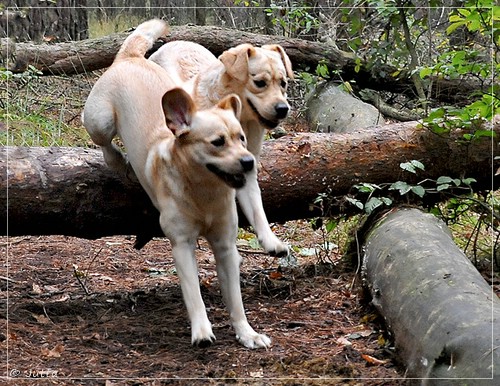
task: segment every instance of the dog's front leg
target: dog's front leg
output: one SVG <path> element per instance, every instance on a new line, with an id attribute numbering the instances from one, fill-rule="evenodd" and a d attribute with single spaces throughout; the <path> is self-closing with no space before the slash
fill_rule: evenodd
<path id="1" fill-rule="evenodd" d="M 212 331 L 212 327 L 207 315 L 205 306 L 201 296 L 196 259 L 194 253 L 195 241 L 190 241 L 185 240 L 181 241 L 172 241 L 173 246 L 172 251 L 175 262 L 176 269 L 179 277 L 184 300 L 191 323 L 191 327 L 192 345 L 207 346 L 214 342 L 216 338 Z"/>
<path id="2" fill-rule="evenodd" d="M 250 325 L 247 320 L 242 300 L 240 284 L 240 265 L 241 259 L 233 240 L 232 244 L 227 236 L 225 240 L 217 239 L 215 240 L 208 238 L 214 252 L 218 276 L 224 301 L 229 312 L 232 325 L 235 331 L 237 340 L 247 348 L 268 348 L 271 344 L 271 339 L 263 334 L 258 334 Z M 227 232 L 225 235 L 231 234 L 233 232 Z"/>
<path id="3" fill-rule="evenodd" d="M 253 227 L 256 233 L 260 243 L 264 250 L 272 255 L 279 256 L 286 256 L 289 252 L 288 245 L 280 241 L 270 228 L 263 206 L 260 188 L 258 185 L 257 176 L 256 172 L 249 175 L 246 185 L 242 188 L 237 190 L 237 198 L 240 206 L 247 219 Z"/>

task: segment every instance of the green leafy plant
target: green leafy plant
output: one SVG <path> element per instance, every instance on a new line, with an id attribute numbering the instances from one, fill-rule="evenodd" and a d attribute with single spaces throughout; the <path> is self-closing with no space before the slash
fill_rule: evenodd
<path id="1" fill-rule="evenodd" d="M 437 180 L 425 179 L 416 184 L 412 184 L 401 180 L 391 183 L 380 184 L 362 183 L 354 185 L 358 195 L 345 197 L 345 200 L 367 214 L 371 214 L 376 209 L 384 206 L 389 207 L 401 200 L 396 197 L 388 195 L 391 191 L 399 193 L 399 197 L 405 196 L 409 198 L 410 193 L 422 199 L 426 194 L 452 192 L 459 190 L 461 194 L 472 194 L 472 184 L 477 181 L 472 178 L 453 178 L 446 176 L 441 176 Z M 425 170 L 425 166 L 418 160 L 413 160 L 404 162 L 399 165 L 402 170 L 417 175 L 419 171 Z M 363 201 L 359 196 L 366 197 Z"/>
<path id="2" fill-rule="evenodd" d="M 481 98 L 463 108 L 445 107 L 436 108 L 424 119 L 422 125 L 437 134 L 445 134 L 455 129 L 466 130 L 469 132 L 464 133 L 463 138 L 468 141 L 484 137 L 492 137 L 495 135 L 493 131 L 484 129 L 485 122 L 490 121 L 495 115 L 500 113 L 500 94 L 494 85 L 490 94 L 483 94 Z"/>
<path id="3" fill-rule="evenodd" d="M 347 201 L 358 208 L 368 214 L 372 213 L 374 210 L 384 205 L 389 206 L 392 204 L 392 200 L 388 197 L 380 196 L 381 197 L 374 196 L 374 193 L 383 189 L 381 186 L 375 184 L 367 183 L 363 183 L 353 186 L 360 193 L 364 194 L 368 194 L 368 198 L 364 203 L 360 200 L 354 197 L 346 197 Z"/>
<path id="4" fill-rule="evenodd" d="M 446 31 L 449 35 L 460 27 L 464 27 L 471 32 L 478 32 L 486 36 L 491 37 L 493 42 L 498 48 L 500 45 L 500 28 L 498 25 L 498 21 L 500 21 L 500 6 L 496 5 L 494 1 L 490 0 L 470 0 L 465 2 L 465 6 L 454 10 L 448 20 L 451 22 Z"/>
<path id="5" fill-rule="evenodd" d="M 320 61 L 317 66 L 315 70 L 315 74 L 311 74 L 310 72 L 305 71 L 301 71 L 298 76 L 303 82 L 305 86 L 307 91 L 312 91 L 321 81 L 329 79 L 331 75 L 329 70 L 327 66 L 324 61 Z"/>
<path id="6" fill-rule="evenodd" d="M 500 201 L 498 193 L 492 192 L 481 192 L 477 194 L 461 195 L 453 196 L 447 201 L 431 208 L 430 212 L 444 220 L 454 235 L 455 242 L 459 245 L 475 264 L 485 263 L 489 265 L 493 263 L 497 269 L 500 268 Z M 453 185 L 458 181 L 453 181 Z"/>
<path id="7" fill-rule="evenodd" d="M 320 24 L 320 20 L 316 17 L 312 11 L 314 9 L 305 1 L 291 1 L 288 6 L 280 6 L 273 3 L 267 8 L 264 11 L 271 20 L 274 25 L 280 26 L 285 36 L 294 37 L 300 37 L 307 34 L 313 30 L 318 28 Z"/>
<path id="8" fill-rule="evenodd" d="M 458 50 L 447 51 L 440 55 L 434 65 L 420 68 L 420 77 L 425 78 L 433 76 L 438 78 L 443 77 L 454 79 L 462 78 L 477 79 L 497 79 L 500 74 L 500 64 L 498 60 L 498 52 L 500 48 L 500 6 L 495 5 L 491 0 L 475 0 L 466 2 L 464 7 L 453 10 L 449 17 L 450 24 L 446 30 L 448 36 L 461 28 L 476 34 L 486 42 L 493 43 L 490 56 L 487 50 L 475 48 L 474 46 L 465 46 Z M 423 121 L 424 126 L 429 128 L 439 135 L 458 128 L 471 131 L 464 134 L 464 140 L 471 140 L 486 136 L 493 136 L 493 131 L 481 129 L 485 121 L 490 121 L 496 114 L 500 113 L 500 86 L 493 82 L 482 92 L 477 92 L 471 96 L 474 100 L 463 108 L 445 107 L 440 107 L 433 110 Z"/>

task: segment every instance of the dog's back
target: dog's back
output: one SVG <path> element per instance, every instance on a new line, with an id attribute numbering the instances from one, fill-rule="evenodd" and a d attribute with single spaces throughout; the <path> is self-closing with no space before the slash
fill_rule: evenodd
<path id="1" fill-rule="evenodd" d="M 189 83 L 202 71 L 205 72 L 210 70 L 211 67 L 220 65 L 220 63 L 214 55 L 206 48 L 196 43 L 187 41 L 174 41 L 164 44 L 161 49 L 151 55 L 150 60 L 158 64 L 167 71 L 177 85 L 181 86 L 191 93 L 189 89 L 193 85 Z"/>
<path id="2" fill-rule="evenodd" d="M 84 111 L 84 124 L 92 139 L 96 144 L 102 147 L 105 159 L 108 165 L 119 172 L 127 172 L 127 165 L 124 157 L 110 146 L 111 139 L 118 135 L 126 146 L 130 165 L 145 165 L 148 151 L 151 144 L 146 141 L 138 141 L 137 138 L 148 138 L 153 143 L 158 136 L 173 136 L 166 126 L 161 104 L 162 96 L 175 85 L 164 70 L 153 62 L 146 60 L 144 56 L 158 38 L 168 32 L 168 25 L 162 20 L 154 19 L 141 24 L 124 42 L 117 55 L 112 65 L 95 84 L 87 100 Z M 141 183 L 146 182 L 141 168 L 134 168 L 135 173 Z M 151 132 L 146 136 L 140 134 L 145 131 Z M 145 115 L 148 119 L 144 120 Z"/>

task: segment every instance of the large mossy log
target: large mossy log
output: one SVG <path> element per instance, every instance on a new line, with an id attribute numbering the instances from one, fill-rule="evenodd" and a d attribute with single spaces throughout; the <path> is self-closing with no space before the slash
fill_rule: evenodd
<path id="1" fill-rule="evenodd" d="M 485 138 L 462 145 L 459 140 L 463 133 L 457 131 L 446 137 L 438 136 L 427 130 L 418 128 L 414 121 L 344 134 L 303 133 L 284 137 L 264 144 L 259 175 L 264 205 L 270 221 L 283 221 L 322 215 L 319 210 L 311 206 L 321 192 L 334 196 L 342 196 L 350 192 L 355 184 L 365 182 L 378 184 L 413 178 L 414 183 L 426 178 L 435 179 L 443 175 L 455 178 L 474 177 L 477 181 L 473 188 L 491 190 L 491 168 L 494 154 L 499 154 L 498 142 Z M 10 235 L 60 234 L 90 238 L 119 234 L 137 234 L 149 227 L 154 228 L 155 235 L 160 236 L 157 215 L 140 186 L 110 171 L 104 164 L 100 150 L 76 148 L 35 148 L 7 147 L 0 152 L 0 199 L 4 203 L 8 202 L 8 230 Z M 417 176 L 402 172 L 399 164 L 414 159 L 420 160 L 427 168 Z M 6 234 L 7 207 L 0 207 L 0 234 Z M 340 200 L 337 207 L 329 210 L 345 210 L 346 203 Z M 500 129 L 497 124 L 494 129 L 497 133 Z"/>
<path id="2" fill-rule="evenodd" d="M 407 377 L 426 380 L 422 384 L 451 385 L 489 385 L 498 384 L 500 377 L 500 300 L 460 249 L 455 244 L 445 224 L 432 215 L 423 213 L 416 209 L 401 209 L 390 212 L 373 225 L 366 238 L 363 261 L 363 275 L 372 297 L 372 302 L 384 317 L 395 338 L 396 347 L 407 366 Z"/>

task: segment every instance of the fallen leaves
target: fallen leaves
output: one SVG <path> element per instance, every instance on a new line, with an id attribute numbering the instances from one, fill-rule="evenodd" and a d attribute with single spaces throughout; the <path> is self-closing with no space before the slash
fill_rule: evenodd
<path id="1" fill-rule="evenodd" d="M 372 365 L 378 366 L 387 364 L 388 362 L 388 360 L 380 360 L 374 357 L 367 354 L 361 354 L 361 357 L 368 363 Z"/>
<path id="2" fill-rule="evenodd" d="M 32 312 L 32 316 L 37 322 L 37 323 L 41 324 L 46 325 L 51 323 L 51 320 L 45 315 L 41 315 L 33 313 Z"/>
<path id="3" fill-rule="evenodd" d="M 48 347 L 43 347 L 41 348 L 41 352 L 42 356 L 50 358 L 57 358 L 61 357 L 61 355 L 65 348 L 63 345 L 58 343 L 56 346 L 51 349 L 46 348 Z"/>
<path id="4" fill-rule="evenodd" d="M 343 346 L 352 346 L 352 342 L 348 339 L 344 337 L 341 337 L 336 340 L 336 341 L 338 345 Z"/>

